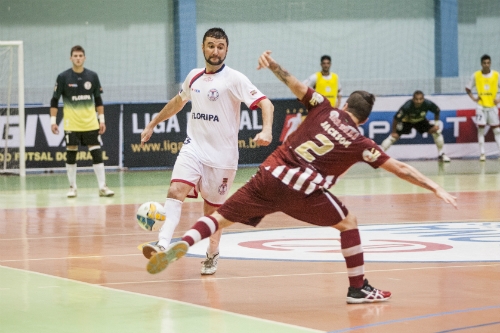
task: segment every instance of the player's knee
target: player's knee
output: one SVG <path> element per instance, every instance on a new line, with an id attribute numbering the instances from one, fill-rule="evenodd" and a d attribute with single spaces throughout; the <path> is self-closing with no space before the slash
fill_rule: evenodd
<path id="1" fill-rule="evenodd" d="M 69 164 L 76 164 L 77 152 L 79 151 L 75 150 L 70 150 L 68 149 L 66 153 L 66 163 Z"/>
<path id="2" fill-rule="evenodd" d="M 182 182 L 179 182 L 175 181 L 177 182 L 171 182 L 167 195 L 167 198 L 175 199 L 183 202 L 191 190 L 192 186 Z"/>
<path id="3" fill-rule="evenodd" d="M 342 220 L 342 221 L 335 225 L 333 226 L 341 232 L 353 229 L 357 229 L 358 228 L 356 216 L 350 213 Z"/>
<path id="4" fill-rule="evenodd" d="M 95 146 L 97 147 L 90 147 L 89 150 L 92 157 L 93 163 L 94 164 L 99 164 L 103 163 L 102 155 L 102 151 L 99 146 Z"/>

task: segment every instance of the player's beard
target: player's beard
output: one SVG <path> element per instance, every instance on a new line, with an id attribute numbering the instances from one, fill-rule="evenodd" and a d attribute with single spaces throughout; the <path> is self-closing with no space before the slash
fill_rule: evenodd
<path id="1" fill-rule="evenodd" d="M 211 60 L 212 59 L 209 57 L 205 57 L 206 62 L 209 64 L 213 66 L 217 66 L 222 64 L 225 60 L 225 56 L 224 58 L 221 58 L 217 56 L 215 57 L 219 60 L 215 61 Z M 213 57 L 212 58 L 216 58 L 214 57 Z"/>

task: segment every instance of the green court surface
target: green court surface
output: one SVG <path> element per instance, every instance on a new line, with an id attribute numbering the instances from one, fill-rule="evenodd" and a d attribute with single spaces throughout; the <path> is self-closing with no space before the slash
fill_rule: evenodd
<path id="1" fill-rule="evenodd" d="M 301 333 L 318 331 L 269 321 L 156 297 L 131 293 L 26 271 L 0 267 L 0 332 L 10 333 L 33 332 L 39 333 L 98 332 L 159 332 L 172 333 L 215 332 L 219 333 L 228 332 L 234 333 L 245 332 Z"/>

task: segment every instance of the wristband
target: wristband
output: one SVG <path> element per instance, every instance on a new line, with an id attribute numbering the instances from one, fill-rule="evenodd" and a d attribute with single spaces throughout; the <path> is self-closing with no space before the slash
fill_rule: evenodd
<path id="1" fill-rule="evenodd" d="M 51 115 L 50 120 L 51 125 L 55 125 L 57 124 L 56 121 L 56 116 L 52 116 Z"/>
<path id="2" fill-rule="evenodd" d="M 100 114 L 98 115 L 99 117 L 99 122 L 103 124 L 105 123 L 104 114 Z"/>

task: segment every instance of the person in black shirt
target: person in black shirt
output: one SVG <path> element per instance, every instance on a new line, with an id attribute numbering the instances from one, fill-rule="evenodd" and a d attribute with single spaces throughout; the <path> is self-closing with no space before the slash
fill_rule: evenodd
<path id="1" fill-rule="evenodd" d="M 438 149 L 438 159 L 442 162 L 450 162 L 450 158 L 443 152 L 444 139 L 437 124 L 439 119 L 440 111 L 439 107 L 434 103 L 424 98 L 424 93 L 418 90 L 413 93 L 413 98 L 402 105 L 398 112 L 395 115 L 393 119 L 392 130 L 391 134 L 382 142 L 381 147 L 385 152 L 394 143 L 398 140 L 402 134 L 409 134 L 414 127 L 420 134 L 427 133 L 432 135 Z M 433 126 L 426 117 L 428 111 L 434 113 L 435 123 Z"/>
<path id="2" fill-rule="evenodd" d="M 50 112 L 51 118 L 51 129 L 54 134 L 59 134 L 59 129 L 56 119 L 58 111 L 58 101 L 62 95 L 63 101 L 63 115 L 66 146 L 66 167 L 70 187 L 66 197 L 73 198 L 77 196 L 76 178 L 78 145 L 87 146 L 93 160 L 93 167 L 99 184 L 99 195 L 109 197 L 114 195 L 113 191 L 108 188 L 105 182 L 105 173 L 102 155 L 100 135 L 104 133 L 106 129 L 104 118 L 104 108 L 101 96 L 102 90 L 97 73 L 83 67 L 85 59 L 85 51 L 81 46 L 77 45 L 71 49 L 70 58 L 74 66 L 58 75 L 51 102 Z M 96 110 L 99 117 L 99 122 L 96 116 Z"/>

